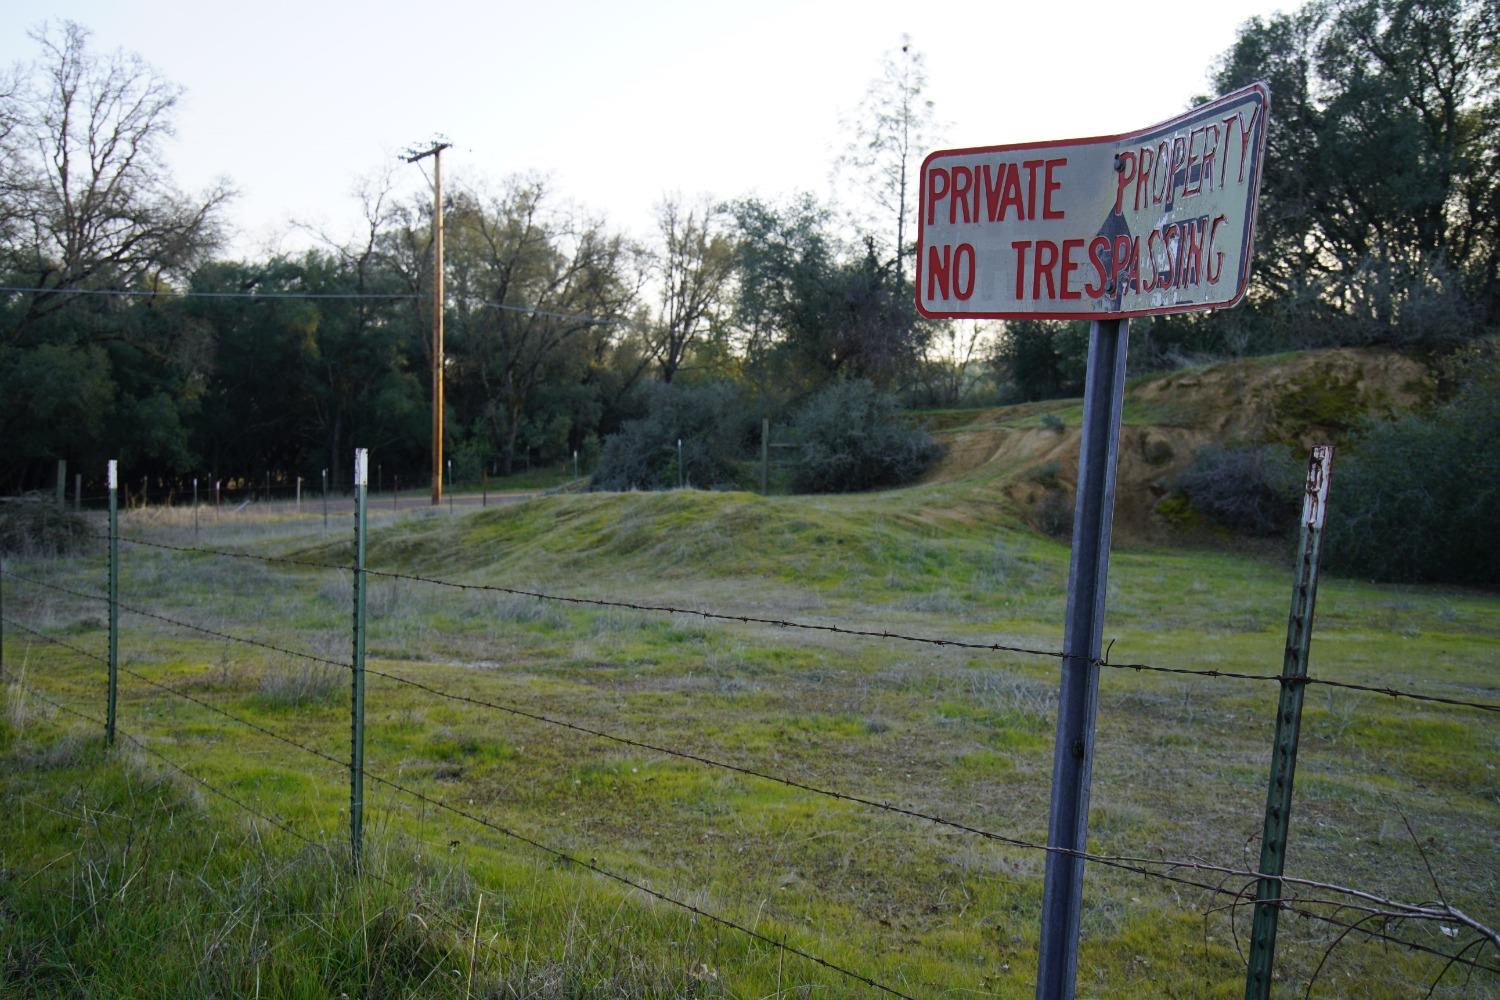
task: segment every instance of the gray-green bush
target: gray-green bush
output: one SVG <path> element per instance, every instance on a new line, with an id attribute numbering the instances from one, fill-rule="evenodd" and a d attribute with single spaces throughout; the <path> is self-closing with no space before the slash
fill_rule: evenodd
<path id="1" fill-rule="evenodd" d="M 669 382 L 650 386 L 647 415 L 625 423 L 620 431 L 607 437 L 592 486 L 600 490 L 667 489 L 678 487 L 679 481 L 693 487 L 710 488 L 734 482 L 733 460 L 744 454 L 752 420 L 737 388 L 725 382 L 691 387 Z M 677 441 L 681 441 L 682 468 L 679 474 Z"/>
<path id="2" fill-rule="evenodd" d="M 881 391 L 865 379 L 834 382 L 809 400 L 793 425 L 793 436 L 804 447 L 792 476 L 794 489 L 805 492 L 839 492 L 898 485 L 916 478 L 941 454 L 941 449 L 923 429 L 911 426 L 900 417 L 894 397 Z"/>

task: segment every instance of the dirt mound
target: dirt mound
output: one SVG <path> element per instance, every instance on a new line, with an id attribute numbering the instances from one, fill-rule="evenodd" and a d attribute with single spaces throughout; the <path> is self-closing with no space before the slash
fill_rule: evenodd
<path id="1" fill-rule="evenodd" d="M 1277 443 L 1301 452 L 1322 441 L 1340 444 L 1365 419 L 1390 419 L 1434 399 L 1436 376 L 1422 361 L 1396 352 L 1370 349 L 1338 349 L 1227 362 L 1147 377 L 1127 388 L 1117 479 L 1116 529 L 1134 535 L 1152 535 L 1164 527 L 1155 510 L 1175 479 L 1191 462 L 1195 451 L 1207 444 Z M 997 476 L 1006 492 L 1024 511 L 1069 510 L 1077 467 L 1082 407 L 1076 399 L 975 411 L 968 420 L 932 431 L 948 452 L 927 479 L 937 481 L 984 474 Z"/>

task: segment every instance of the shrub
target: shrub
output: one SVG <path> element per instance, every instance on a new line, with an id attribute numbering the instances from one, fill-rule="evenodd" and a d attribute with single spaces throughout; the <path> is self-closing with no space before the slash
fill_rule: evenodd
<path id="1" fill-rule="evenodd" d="M 0 503 L 0 554 L 49 557 L 75 553 L 85 550 L 93 539 L 94 530 L 83 516 L 58 508 L 52 497 L 34 495 Z"/>
<path id="2" fill-rule="evenodd" d="M 801 459 L 792 472 L 793 488 L 806 492 L 839 492 L 898 485 L 918 477 L 942 452 L 926 431 L 909 425 L 899 417 L 894 397 L 877 389 L 871 382 L 862 379 L 834 382 L 809 399 L 793 426 L 793 437 L 803 446 Z"/>
<path id="3" fill-rule="evenodd" d="M 1493 349 L 1473 348 L 1459 355 L 1451 370 L 1459 388 L 1451 400 L 1427 415 L 1411 415 L 1391 423 L 1369 425 L 1357 435 L 1349 452 L 1334 459 L 1324 557 L 1330 569 L 1376 579 L 1396 581 L 1437 581 L 1492 586 L 1500 582 L 1500 470 L 1500 355 Z"/>
<path id="4" fill-rule="evenodd" d="M 1272 536 L 1284 532 L 1294 524 L 1300 508 L 1303 471 L 1284 449 L 1276 446 L 1244 447 L 1221 447 L 1211 445 L 1197 451 L 1191 466 L 1174 483 L 1193 509 L 1222 527 L 1252 536 Z"/>
<path id="5" fill-rule="evenodd" d="M 620 431 L 606 438 L 592 485 L 595 490 L 671 489 L 679 486 L 678 441 L 682 440 L 683 481 L 692 486 L 707 488 L 732 483 L 734 476 L 733 460 L 744 452 L 753 420 L 737 389 L 728 383 L 688 386 L 661 382 L 648 389 L 648 410 L 646 416 L 625 423 Z"/>

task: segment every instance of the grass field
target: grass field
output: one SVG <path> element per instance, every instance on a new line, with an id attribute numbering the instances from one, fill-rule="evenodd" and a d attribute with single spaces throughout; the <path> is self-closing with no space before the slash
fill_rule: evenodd
<path id="1" fill-rule="evenodd" d="M 149 748 L 102 749 L 99 729 L 8 685 L 0 736 L 4 789 L 0 833 L 0 996 L 875 996 L 865 985 L 367 779 L 368 878 L 349 874 L 347 771 L 126 675 L 118 725 Z M 935 814 L 1024 841 L 1045 842 L 1058 660 L 579 605 L 375 577 L 369 592 L 369 667 L 433 688 Z M 917 997 L 1032 996 L 1043 854 L 370 677 L 366 768 L 427 796 Z M 1056 650 L 1060 640 L 1068 548 L 1023 529 L 982 475 L 890 493 L 819 498 L 696 492 L 549 496 L 505 508 L 382 519 L 370 543 L 371 568 L 481 584 Z M 1487 713 L 1313 687 L 1304 715 L 1288 872 L 1418 902 L 1440 895 L 1492 927 L 1500 920 L 1500 720 Z M 1277 685 L 1103 670 L 1089 844 L 1099 852 L 1256 867 Z M 1292 554 L 1123 547 L 1114 554 L 1108 616 L 1111 660 L 1274 674 L 1281 666 Z M 1500 605 L 1491 594 L 1324 578 L 1311 657 L 1315 676 L 1500 701 Z M 1078 992 L 1089 997 L 1239 997 L 1249 915 L 1207 892 L 1093 865 L 1087 874 Z M 350 574 L 183 553 L 122 545 L 122 604 L 339 661 L 349 658 Z M 121 665 L 341 760 L 349 753 L 347 673 L 122 613 Z M 1277 948 L 1279 996 L 1422 997 L 1500 996 L 1500 977 L 1382 944 L 1285 915 Z M 105 680 L 98 662 L 5 628 L 5 674 L 80 712 L 103 717 Z M 348 518 L 330 541 L 317 518 L 226 519 L 204 527 L 201 544 L 322 562 L 348 562 Z M 104 606 L 6 578 L 4 615 L 100 655 L 106 647 Z M 62 560 L 7 562 L 6 570 L 100 593 L 106 580 L 102 550 Z M 146 511 L 125 517 L 122 535 L 192 545 L 187 515 Z M 155 754 L 297 831 L 310 846 L 176 772 Z M 1459 946 L 1434 925 L 1390 930 L 1445 951 Z"/>

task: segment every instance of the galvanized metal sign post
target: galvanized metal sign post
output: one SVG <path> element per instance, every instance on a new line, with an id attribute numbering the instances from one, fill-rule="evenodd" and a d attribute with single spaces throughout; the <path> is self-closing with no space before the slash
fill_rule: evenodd
<path id="1" fill-rule="evenodd" d="M 1070 1000 L 1074 996 L 1098 682 L 1130 317 L 1229 307 L 1243 298 L 1248 282 L 1269 98 L 1266 86 L 1257 83 L 1159 125 L 1115 136 L 937 151 L 925 158 L 920 178 L 916 305 L 929 318 L 1092 319 L 1075 508 L 1036 992 L 1038 1000 Z"/>
<path id="2" fill-rule="evenodd" d="M 1332 446 L 1322 445 L 1313 448 L 1306 481 L 1297 564 L 1298 574 L 1291 601 L 1264 824 L 1259 872 L 1267 877 L 1258 881 L 1245 993 L 1246 1000 L 1267 1000 L 1270 995 L 1273 960 L 1282 886 L 1278 876 L 1283 875 L 1301 717 L 1307 670 L 1333 454 Z"/>

